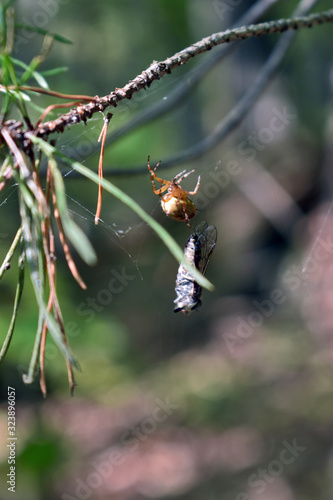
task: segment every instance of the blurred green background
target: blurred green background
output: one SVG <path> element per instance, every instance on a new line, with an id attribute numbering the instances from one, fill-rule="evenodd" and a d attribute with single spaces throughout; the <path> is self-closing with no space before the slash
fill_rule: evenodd
<path id="1" fill-rule="evenodd" d="M 188 317 L 173 312 L 177 263 L 153 232 L 132 212 L 105 192 L 100 225 L 94 226 L 97 186 L 68 174 L 65 178 L 69 207 L 74 218 L 90 238 L 98 255 L 98 266 L 89 269 L 76 257 L 78 268 L 89 289 L 81 291 L 70 274 L 57 241 L 57 287 L 70 345 L 80 364 L 74 398 L 69 395 L 64 360 L 49 337 L 46 351 L 48 399 L 41 398 L 38 382 L 26 387 L 21 380 L 29 364 L 38 317 L 31 285 L 27 279 L 14 337 L 1 371 L 0 435 L 7 436 L 7 385 L 16 388 L 17 432 L 16 499 L 34 500 L 55 499 L 132 500 L 152 498 L 261 500 L 330 499 L 333 494 L 333 383 L 333 333 L 332 158 L 333 106 L 332 25 L 299 31 L 273 81 L 237 129 L 213 149 L 190 162 L 181 162 L 163 171 L 163 162 L 194 146 L 207 136 L 248 90 L 281 35 L 272 35 L 238 43 L 230 56 L 217 65 L 169 112 L 115 139 L 114 134 L 154 106 L 165 103 L 178 86 L 190 84 L 192 71 L 219 50 L 203 54 L 118 106 L 110 123 L 104 167 L 124 174 L 109 177 L 167 229 L 182 247 L 192 231 L 184 224 L 165 217 L 145 169 L 148 154 L 153 165 L 162 159 L 160 176 L 168 180 L 185 168 L 196 170 L 182 184 L 185 189 L 193 190 L 199 172 L 203 180 L 194 200 L 199 210 L 192 226 L 204 219 L 218 228 L 218 242 L 206 274 L 216 287 L 215 293 L 203 292 L 203 307 Z M 74 41 L 72 46 L 56 43 L 41 70 L 67 65 L 69 71 L 50 80 L 54 91 L 102 96 L 127 83 L 155 60 L 162 60 L 209 34 L 226 29 L 255 2 L 247 1 L 160 0 L 110 1 L 21 0 L 14 3 L 19 21 L 56 32 Z M 104 120 L 97 114 L 86 125 L 80 124 L 57 136 L 57 147 L 97 172 L 98 163 L 98 137 Z M 16 189 L 14 183 L 0 194 L 0 251 L 3 260 L 19 225 Z M 0 282 L 1 336 L 5 336 L 11 316 L 17 273 L 15 263 Z M 42 37 L 33 33 L 30 38 L 21 37 L 15 54 L 27 63 L 41 50 Z M 299 2 L 281 0 L 268 10 L 261 20 L 288 17 Z M 8 472 L 6 445 L 0 452 L 2 479 Z M 110 297 L 105 291 L 114 276 L 119 290 Z M 36 100 L 41 107 L 55 102 L 41 95 Z M 314 11 L 330 8 L 330 1 L 320 1 Z M 1 498 L 12 498 L 3 479 Z M 137 169 L 141 174 L 125 174 L 128 169 Z"/>

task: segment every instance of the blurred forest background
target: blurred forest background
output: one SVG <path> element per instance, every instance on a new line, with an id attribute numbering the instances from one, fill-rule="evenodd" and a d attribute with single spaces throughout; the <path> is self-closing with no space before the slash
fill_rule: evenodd
<path id="1" fill-rule="evenodd" d="M 105 192 L 100 225 L 94 226 L 97 186 L 64 170 L 69 207 L 76 222 L 85 230 L 98 254 L 98 265 L 91 269 L 75 258 L 88 291 L 81 291 L 70 275 L 59 243 L 57 258 L 57 286 L 70 344 L 80 363 L 74 398 L 69 396 L 65 362 L 49 337 L 46 352 L 48 397 L 43 401 L 37 381 L 28 387 L 21 381 L 30 359 L 38 317 L 32 286 L 27 280 L 11 348 L 1 368 L 0 435 L 7 433 L 7 385 L 17 388 L 17 499 L 34 500 L 54 499 L 135 500 L 151 498 L 249 500 L 327 500 L 333 498 L 333 242 L 332 177 L 333 91 L 332 24 L 298 31 L 274 78 L 237 128 L 211 149 L 201 144 L 248 91 L 280 39 L 278 34 L 242 41 L 192 85 L 196 69 L 212 59 L 222 46 L 199 56 L 113 109 L 104 164 L 110 179 L 159 221 L 183 247 L 192 231 L 184 224 L 165 217 L 145 167 L 149 154 L 153 165 L 162 159 L 160 176 L 168 180 L 185 168 L 196 171 L 181 184 L 191 191 L 199 173 L 202 177 L 199 192 L 193 199 L 199 209 L 192 226 L 203 220 L 218 227 L 218 243 L 206 273 L 217 289 L 212 293 L 204 291 L 202 308 L 188 317 L 173 312 L 174 288 L 178 264 L 154 233 L 129 209 Z M 81 2 L 24 0 L 14 3 L 19 21 L 56 32 L 72 40 L 72 45 L 56 43 L 41 70 L 67 65 L 69 71 L 50 79 L 53 91 L 102 96 L 127 83 L 155 60 L 162 60 L 210 34 L 227 29 L 256 2 L 249 1 L 159 0 Z M 102 115 L 95 115 L 86 125 L 80 124 L 56 137 L 61 150 L 97 172 Z M 17 193 L 14 183 L 0 195 L 0 251 L 3 258 L 19 226 Z M 17 274 L 14 264 L 0 283 L 0 336 L 4 336 L 10 321 Z M 28 63 L 40 50 L 43 38 L 35 33 L 19 40 L 17 56 Z M 257 21 L 290 17 L 298 1 L 277 0 Z M 143 123 L 145 113 L 160 106 L 169 111 Z M 6 446 L 0 453 L 2 479 L 8 472 Z M 108 301 L 104 292 L 113 276 L 117 290 Z M 176 106 L 167 108 L 179 87 L 186 91 Z M 317 1 L 313 12 L 331 8 L 330 1 Z M 3 478 L 1 499 L 13 498 Z M 56 102 L 45 95 L 37 98 L 40 107 Z M 177 161 L 184 151 L 190 154 L 197 149 L 191 161 Z"/>

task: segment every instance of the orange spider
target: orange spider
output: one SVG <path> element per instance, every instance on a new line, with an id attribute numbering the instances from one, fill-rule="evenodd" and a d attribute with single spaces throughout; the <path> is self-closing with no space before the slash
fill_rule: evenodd
<path id="1" fill-rule="evenodd" d="M 188 195 L 193 195 L 197 193 L 200 183 L 200 176 L 198 176 L 197 184 L 194 191 L 186 191 L 179 185 L 181 181 L 195 171 L 193 170 L 186 173 L 186 169 L 178 174 L 170 181 L 164 180 L 156 176 L 155 172 L 161 162 L 159 161 L 153 170 L 150 168 L 150 157 L 148 156 L 147 166 L 150 173 L 150 176 L 153 187 L 154 193 L 160 196 L 162 208 L 166 215 L 180 221 L 185 221 L 190 228 L 189 220 L 194 217 L 196 210 L 194 203 L 188 197 Z M 161 187 L 156 190 L 155 180 L 161 183 Z M 166 190 L 166 194 L 162 195 Z"/>

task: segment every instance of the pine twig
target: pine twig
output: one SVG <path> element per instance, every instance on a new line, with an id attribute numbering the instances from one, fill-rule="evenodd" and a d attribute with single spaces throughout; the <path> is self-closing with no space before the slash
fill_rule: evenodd
<path id="1" fill-rule="evenodd" d="M 162 167 L 164 170 L 180 163 L 191 161 L 202 156 L 212 149 L 229 135 L 244 118 L 248 112 L 255 103 L 270 82 L 283 59 L 293 39 L 295 33 L 290 32 L 282 35 L 271 54 L 261 69 L 253 83 L 239 101 L 215 127 L 211 133 L 191 146 L 170 157 L 163 159 L 163 163 Z M 136 166 L 124 168 L 108 167 L 104 169 L 104 176 L 115 176 L 138 175 L 146 172 L 146 166 L 138 165 Z M 303 0 L 297 8 L 298 14 L 304 13 L 303 9 L 311 9 L 316 2 L 314 1 Z M 68 179 L 73 179 L 79 176 L 77 172 L 72 171 Z"/>
<path id="2" fill-rule="evenodd" d="M 98 142 L 101 142 L 100 158 L 99 159 L 98 174 L 101 179 L 103 178 L 103 169 L 104 151 L 106 138 L 108 127 L 109 122 L 113 114 L 109 113 L 104 119 L 104 124 L 102 130 L 98 139 Z M 103 189 L 101 184 L 99 184 L 98 189 L 98 199 L 95 217 L 95 224 L 97 225 L 99 220 L 102 206 L 102 199 Z"/>
<path id="3" fill-rule="evenodd" d="M 112 133 L 106 142 L 108 146 L 126 134 L 158 118 L 171 111 L 178 105 L 184 102 L 187 97 L 194 88 L 203 78 L 207 76 L 212 69 L 237 46 L 233 44 L 231 45 L 225 45 L 211 55 L 213 56 L 206 59 L 192 69 L 186 76 L 168 95 L 167 99 L 158 101 L 146 109 L 142 111 L 130 121 Z M 253 23 L 257 19 L 263 15 L 271 6 L 275 4 L 278 0 L 260 0 L 250 8 L 234 23 L 234 27 L 245 24 Z"/>
<path id="4" fill-rule="evenodd" d="M 6 270 L 9 269 L 10 263 L 11 260 L 18 244 L 21 238 L 22 232 L 22 227 L 20 227 L 17 232 L 9 250 L 8 251 L 4 260 L 0 268 L 0 279 L 2 278 Z"/>
<path id="5" fill-rule="evenodd" d="M 325 23 L 333 22 L 333 9 L 322 12 L 299 17 L 276 20 L 241 27 L 213 34 L 190 46 L 161 62 L 154 62 L 144 71 L 122 88 L 117 88 L 108 95 L 100 98 L 96 96 L 93 101 L 85 105 L 80 105 L 52 121 L 40 124 L 34 131 L 35 135 L 44 139 L 52 133 L 61 132 L 68 126 L 81 122 L 85 122 L 97 112 L 102 112 L 110 106 L 116 107 L 120 101 L 131 98 L 133 94 L 151 85 L 154 80 L 158 80 L 166 74 L 170 74 L 173 69 L 186 63 L 194 57 L 221 44 L 267 34 L 280 33 L 289 30 L 295 30 Z M 17 129 L 12 131 L 12 136 L 19 136 L 21 140 L 26 139 L 31 131 L 24 131 Z"/>
<path id="6" fill-rule="evenodd" d="M 24 283 L 24 275 L 25 255 L 23 245 L 21 245 L 21 251 L 18 262 L 19 273 L 18 274 L 18 279 L 15 296 L 12 316 L 9 328 L 2 346 L 0 352 L 0 363 L 3 361 L 10 345 L 12 338 L 17 317 L 20 303 L 23 291 Z M 19 239 L 22 243 L 22 239 L 21 237 L 22 231 L 19 230 L 17 233 L 17 237 L 19 234 Z"/>

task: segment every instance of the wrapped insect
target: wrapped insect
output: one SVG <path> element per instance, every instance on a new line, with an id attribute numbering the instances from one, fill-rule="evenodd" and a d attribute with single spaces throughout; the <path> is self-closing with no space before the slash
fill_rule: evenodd
<path id="1" fill-rule="evenodd" d="M 203 274 L 205 273 L 210 257 L 215 247 L 217 239 L 217 231 L 216 227 L 212 225 L 208 226 L 208 224 L 203 220 L 195 229 L 193 233 L 186 242 L 184 254 L 189 261 Z M 174 312 L 183 312 L 187 315 L 193 310 L 198 308 L 201 304 L 201 298 L 202 288 L 185 268 L 181 263 L 178 270 L 175 289 L 177 296 L 174 302 L 176 305 Z"/>

